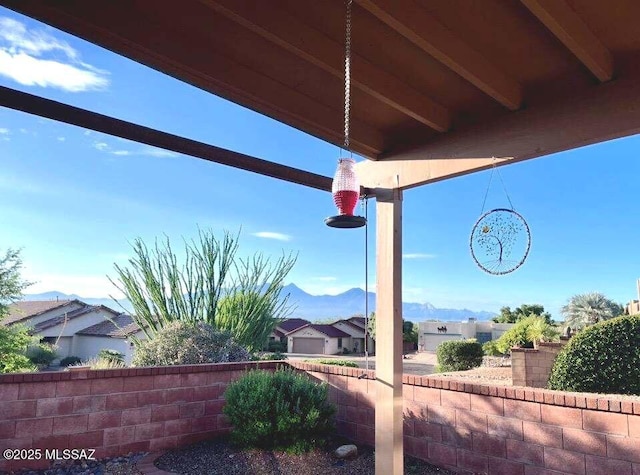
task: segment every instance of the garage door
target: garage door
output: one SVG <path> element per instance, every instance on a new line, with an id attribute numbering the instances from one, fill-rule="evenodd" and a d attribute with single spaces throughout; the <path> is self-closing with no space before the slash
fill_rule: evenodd
<path id="1" fill-rule="evenodd" d="M 293 353 L 312 354 L 324 354 L 324 338 L 293 338 Z"/>

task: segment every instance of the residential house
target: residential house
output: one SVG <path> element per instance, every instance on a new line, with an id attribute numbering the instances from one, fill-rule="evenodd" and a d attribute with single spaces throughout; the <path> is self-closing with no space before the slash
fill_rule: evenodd
<path id="1" fill-rule="evenodd" d="M 56 345 L 59 359 L 69 356 L 76 356 L 84 360 L 96 356 L 101 349 L 114 349 L 124 354 L 128 362 L 132 355 L 131 337 L 135 335 L 141 336 L 141 332 L 129 316 L 102 305 L 93 306 L 78 300 L 53 300 L 51 301 L 20 301 L 9 306 L 9 313 L 0 323 L 6 326 L 21 324 L 30 328 L 33 335 L 40 337 L 42 341 Z"/>
<path id="2" fill-rule="evenodd" d="M 475 338 L 478 342 L 482 343 L 499 338 L 502 334 L 511 328 L 514 324 L 502 323 L 496 323 L 489 321 L 478 322 L 475 318 L 469 318 L 467 322 L 435 321 L 419 322 L 418 347 L 419 351 L 435 351 L 438 345 L 445 341 Z"/>
<path id="3" fill-rule="evenodd" d="M 345 348 L 352 348 L 351 335 L 331 325 L 321 324 L 312 324 L 310 323 L 291 331 L 286 334 L 288 341 L 288 351 L 291 353 L 314 354 L 342 354 Z"/>
<path id="4" fill-rule="evenodd" d="M 351 338 L 351 346 L 348 348 L 350 352 L 357 353 L 365 353 L 365 326 L 363 317 L 353 317 L 349 319 L 339 320 L 331 324 L 333 326 L 344 332 L 349 334 Z M 368 345 L 367 349 L 368 353 L 373 354 L 375 351 L 375 342 L 368 334 Z"/>
<path id="5" fill-rule="evenodd" d="M 305 319 L 295 318 L 288 318 L 290 319 L 285 319 L 280 323 L 276 327 L 271 334 L 269 338 L 270 341 L 279 341 L 283 344 L 285 348 L 288 348 L 288 344 L 286 335 L 287 333 L 311 323 Z"/>

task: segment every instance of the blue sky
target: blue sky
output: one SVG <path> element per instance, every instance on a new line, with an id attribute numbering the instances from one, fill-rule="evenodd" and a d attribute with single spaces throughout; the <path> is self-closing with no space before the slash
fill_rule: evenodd
<path id="1" fill-rule="evenodd" d="M 192 237 L 199 227 L 236 231 L 242 226 L 241 249 L 245 254 L 261 251 L 270 256 L 292 251 L 300 254 L 290 280 L 312 294 L 335 293 L 364 285 L 364 230 L 330 230 L 322 220 L 335 212 L 329 194 L 9 110 L 0 107 L 0 249 L 22 246 L 26 277 L 35 282 L 30 293 L 54 290 L 90 297 L 106 296 L 115 290 L 104 276 L 113 274 L 113 262 L 123 264 L 131 254 L 128 242 L 137 237 L 150 240 L 165 233 L 177 243 L 181 236 Z M 640 137 L 630 137 L 501 168 L 501 174 L 515 208 L 528 220 L 533 242 L 527 261 L 517 272 L 499 278 L 482 273 L 474 264 L 468 248 L 469 233 L 480 214 L 490 172 L 479 173 L 407 191 L 404 196 L 403 291 L 405 301 L 429 302 L 439 307 L 497 310 L 503 305 L 540 302 L 557 317 L 560 306 L 576 293 L 599 291 L 624 304 L 636 296 L 635 281 L 640 276 L 637 241 L 639 210 L 638 190 Z M 0 84 L 250 155 L 332 176 L 341 150 L 325 142 L 27 18 L 0 7 Z M 375 204 L 369 202 L 370 287 L 375 285 Z M 502 188 L 493 182 L 485 208 L 508 206 Z"/>

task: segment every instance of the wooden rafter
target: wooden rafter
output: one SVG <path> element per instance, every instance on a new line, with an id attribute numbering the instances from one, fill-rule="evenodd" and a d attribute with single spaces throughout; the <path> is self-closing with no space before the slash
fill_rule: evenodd
<path id="1" fill-rule="evenodd" d="M 303 24 L 294 17 L 281 9 L 273 9 L 273 2 L 246 2 L 235 0 L 199 0 L 217 12 L 225 16 L 267 40 L 339 78 L 344 77 L 344 46 L 328 37 L 319 31 Z M 353 70 L 352 85 L 378 100 L 424 124 L 440 132 L 448 130 L 451 123 L 451 114 L 447 109 L 404 83 L 393 75 L 373 65 L 356 53 L 352 53 Z"/>
<path id="2" fill-rule="evenodd" d="M 195 58 L 211 57 L 213 44 L 203 41 L 192 41 L 188 56 L 174 46 L 171 36 L 177 32 L 145 25 L 150 32 L 148 38 L 152 40 L 153 47 L 121 37 L 115 29 L 107 29 L 91 23 L 69 11 L 37 2 L 4 0 L 6 6 L 24 8 L 36 18 L 45 13 L 48 21 L 55 20 L 56 26 L 89 41 L 97 36 L 103 39 L 102 45 L 153 68 L 267 115 L 336 144 L 343 142 L 341 104 L 330 106 L 291 88 L 272 78 L 241 63 L 238 59 L 216 54 L 215 61 L 208 61 L 206 72 L 201 68 L 202 63 L 194 64 L 188 63 Z M 385 140 L 382 133 L 369 124 L 354 118 L 351 122 L 351 147 L 353 151 L 370 158 L 375 158 L 385 150 Z M 180 31 L 179 35 L 188 36 L 189 32 Z M 271 101 L 274 97 L 278 99 L 277 103 Z"/>
<path id="3" fill-rule="evenodd" d="M 520 0 L 598 79 L 602 82 L 610 80 L 613 76 L 613 59 L 611 54 L 608 50 L 570 6 L 563 0 Z"/>
<path id="4" fill-rule="evenodd" d="M 598 86 L 563 101 L 558 101 L 521 111 L 488 123 L 449 133 L 425 145 L 401 152 L 392 153 L 373 163 L 362 162 L 356 165 L 361 184 L 367 188 L 385 187 L 409 188 L 489 168 L 494 164 L 502 165 L 521 161 L 604 141 L 640 133 L 640 72 Z"/>
<path id="5" fill-rule="evenodd" d="M 221 164 L 325 191 L 331 191 L 332 178 L 257 158 L 146 127 L 23 92 L 0 86 L 0 105 L 9 108 L 59 121 L 156 147 L 188 155 Z"/>
<path id="6" fill-rule="evenodd" d="M 518 83 L 497 69 L 478 53 L 457 37 L 443 25 L 433 18 L 411 0 L 354 0 L 361 6 L 420 48 L 506 107 L 512 110 L 516 110 L 520 108 L 522 101 L 522 88 Z"/>

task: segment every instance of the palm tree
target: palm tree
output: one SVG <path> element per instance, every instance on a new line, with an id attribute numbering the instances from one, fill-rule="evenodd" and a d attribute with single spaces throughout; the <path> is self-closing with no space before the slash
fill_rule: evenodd
<path id="1" fill-rule="evenodd" d="M 561 312 L 565 318 L 565 325 L 575 329 L 583 328 L 590 325 L 619 316 L 622 312 L 621 306 L 607 298 L 602 293 L 593 292 L 584 294 L 574 295 L 565 306 L 562 307 Z"/>

